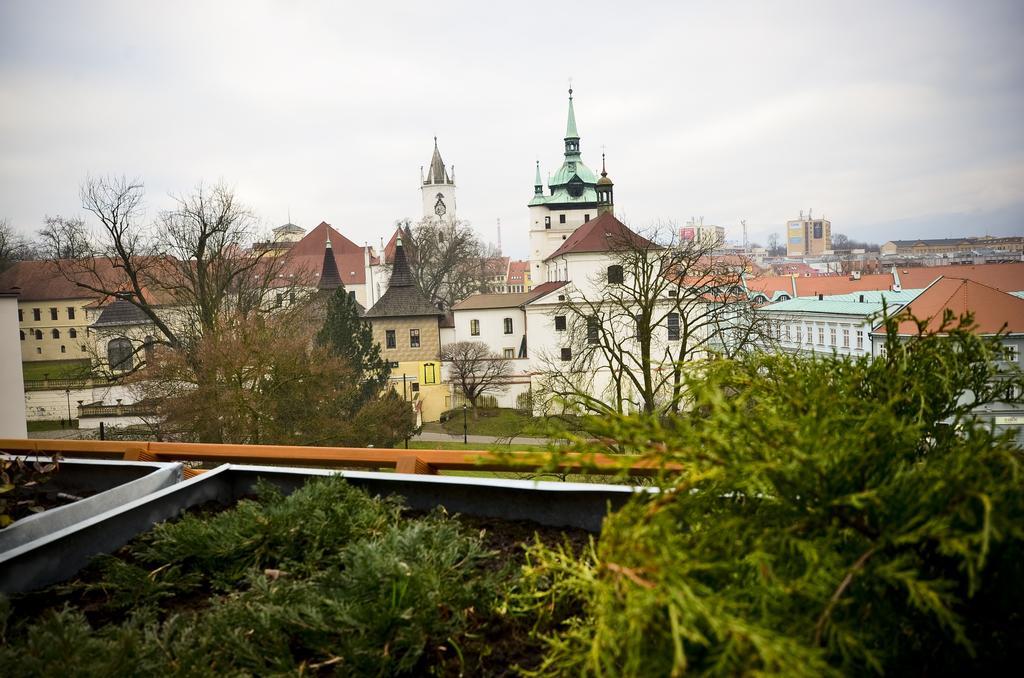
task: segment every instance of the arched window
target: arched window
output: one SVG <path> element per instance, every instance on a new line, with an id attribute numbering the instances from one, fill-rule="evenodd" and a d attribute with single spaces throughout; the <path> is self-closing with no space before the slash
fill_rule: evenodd
<path id="1" fill-rule="evenodd" d="M 43 336 L 42 331 L 37 329 L 36 331 L 35 329 L 34 335 L 36 340 L 42 340 Z"/>
<path id="2" fill-rule="evenodd" d="M 107 356 L 108 364 L 112 371 L 126 371 L 132 368 L 132 358 L 133 350 L 131 342 L 125 338 L 116 338 L 107 343 Z"/>
<path id="3" fill-rule="evenodd" d="M 77 333 L 76 329 L 72 328 L 70 329 L 69 330 L 69 337 L 72 338 L 77 338 Z"/>
<path id="4" fill-rule="evenodd" d="M 53 329 L 51 333 L 53 339 L 59 339 L 60 337 L 60 331 L 57 329 Z"/>

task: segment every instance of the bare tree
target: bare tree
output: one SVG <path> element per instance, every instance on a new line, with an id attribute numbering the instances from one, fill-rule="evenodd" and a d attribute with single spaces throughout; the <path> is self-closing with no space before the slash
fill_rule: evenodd
<path id="1" fill-rule="evenodd" d="M 768 254 L 774 256 L 780 256 L 786 253 L 785 245 L 781 243 L 779 235 L 776 233 L 771 233 L 768 237 L 767 244 L 768 242 Z"/>
<path id="2" fill-rule="evenodd" d="M 773 339 L 771 321 L 758 313 L 747 298 L 741 266 L 714 255 L 715 242 L 695 240 L 679 242 L 654 235 L 649 239 L 628 231 L 609 239 L 608 266 L 590 280 L 570 284 L 553 314 L 566 317 L 566 324 L 560 356 L 543 356 L 542 397 L 555 398 L 594 413 L 641 411 L 652 415 L 678 412 L 683 404 L 685 371 L 713 356 L 730 357 Z"/>
<path id="3" fill-rule="evenodd" d="M 91 255 L 91 247 L 86 237 L 87 232 L 84 221 L 80 218 L 51 217 L 47 216 L 45 220 L 44 227 L 37 232 L 37 247 L 42 258 L 51 260 L 74 259 L 81 259 Z"/>
<path id="4" fill-rule="evenodd" d="M 56 268 L 70 281 L 104 299 L 121 299 L 135 307 L 154 329 L 154 337 L 144 344 L 135 337 L 136 353 L 151 349 L 154 343 L 177 349 L 187 348 L 203 335 L 215 331 L 222 312 L 244 315 L 261 307 L 273 285 L 277 284 L 285 260 L 266 256 L 266 251 L 253 252 L 248 246 L 256 236 L 257 221 L 248 209 L 238 203 L 231 189 L 220 183 L 210 188 L 200 185 L 190 195 L 174 197 L 175 207 L 160 214 L 151 228 L 143 224 L 144 188 L 141 181 L 124 178 L 90 177 L 83 183 L 80 193 L 83 207 L 99 224 L 92 232 L 81 218 L 49 218 L 43 236 L 51 255 L 72 254 L 55 259 Z"/>
<path id="5" fill-rule="evenodd" d="M 25 238 L 15 231 L 8 219 L 4 218 L 0 220 L 0 271 L 4 270 L 14 263 L 27 257 L 29 252 L 29 246 Z"/>
<path id="6" fill-rule="evenodd" d="M 512 372 L 511 361 L 492 352 L 484 342 L 459 341 L 443 346 L 440 353 L 440 359 L 448 364 L 449 378 L 461 391 L 473 408 L 475 417 L 479 398 L 486 393 L 506 391 Z"/>
<path id="7" fill-rule="evenodd" d="M 424 219 L 410 228 L 406 225 L 405 231 L 410 242 L 403 242 L 412 273 L 421 292 L 435 302 L 447 308 L 480 289 L 485 280 L 487 251 L 468 222 L 460 221 L 453 223 L 431 219 Z"/>

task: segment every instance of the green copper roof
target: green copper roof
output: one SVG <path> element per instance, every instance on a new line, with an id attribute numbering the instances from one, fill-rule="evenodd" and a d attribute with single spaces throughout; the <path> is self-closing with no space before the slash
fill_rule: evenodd
<path id="1" fill-rule="evenodd" d="M 765 311 L 788 313 L 821 313 L 863 316 L 871 316 L 882 313 L 883 307 L 883 297 L 890 313 L 913 300 L 923 290 L 904 290 L 899 292 L 883 291 L 868 291 L 837 295 L 826 295 L 821 301 L 816 297 L 802 297 L 774 303 L 761 308 Z M 861 294 L 865 300 L 859 301 Z"/>
<path id="2" fill-rule="evenodd" d="M 528 204 L 531 206 L 549 204 L 583 204 L 592 203 L 596 204 L 597 200 L 596 189 L 592 186 L 586 186 L 579 197 L 572 197 L 564 186 L 553 189 L 552 194 L 547 196 L 541 195 L 536 195 Z"/>
<path id="3" fill-rule="evenodd" d="M 566 160 L 552 178 L 549 181 L 549 186 L 553 189 L 568 184 L 571 179 L 576 175 L 586 185 L 596 185 L 596 177 L 592 171 L 579 160 Z"/>
<path id="4" fill-rule="evenodd" d="M 572 88 L 569 91 L 569 100 L 568 113 L 567 126 L 565 138 L 569 139 L 570 138 L 579 139 L 575 117 L 572 94 Z"/>

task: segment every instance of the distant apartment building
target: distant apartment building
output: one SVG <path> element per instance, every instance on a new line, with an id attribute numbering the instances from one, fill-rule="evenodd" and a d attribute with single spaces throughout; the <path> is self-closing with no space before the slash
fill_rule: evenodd
<path id="1" fill-rule="evenodd" d="M 787 256 L 791 257 L 812 256 L 821 255 L 832 250 L 831 231 L 831 221 L 822 218 L 814 219 L 810 210 L 806 216 L 801 211 L 799 219 L 788 221 L 786 231 Z"/>
<path id="2" fill-rule="evenodd" d="M 721 247 L 725 241 L 725 227 L 714 225 L 703 225 L 703 217 L 699 220 L 695 219 L 690 220 L 687 225 L 681 228 L 679 234 L 681 243 L 694 242 L 702 246 L 708 246 L 716 248 Z"/>
<path id="3" fill-rule="evenodd" d="M 532 287 L 530 277 L 530 270 L 529 261 L 521 260 L 510 262 L 509 267 L 507 290 L 510 293 L 522 293 L 529 292 Z"/>

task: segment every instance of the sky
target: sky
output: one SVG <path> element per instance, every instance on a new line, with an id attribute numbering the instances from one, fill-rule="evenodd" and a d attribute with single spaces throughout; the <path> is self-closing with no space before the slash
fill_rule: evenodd
<path id="1" fill-rule="evenodd" d="M 741 239 L 740 220 L 746 220 L 751 240 L 763 242 L 803 210 L 829 218 L 833 232 L 877 242 L 898 238 L 1024 234 L 1024 1 L 630 2 L 266 2 L 0 0 L 0 216 L 28 235 L 40 228 L 46 215 L 82 215 L 77 189 L 86 175 L 126 175 L 146 182 L 148 220 L 200 182 L 226 181 L 269 229 L 290 220 L 308 229 L 326 220 L 355 242 L 379 243 L 402 217 L 420 217 L 419 171 L 430 159 L 435 134 L 446 163 L 456 167 L 458 214 L 492 242 L 500 218 L 504 253 L 525 258 L 535 160 L 546 176 L 560 166 L 570 77 L 585 164 L 598 171 L 604 147 L 620 219 L 636 228 L 684 224 L 693 216 L 726 227 L 728 239 Z"/>

